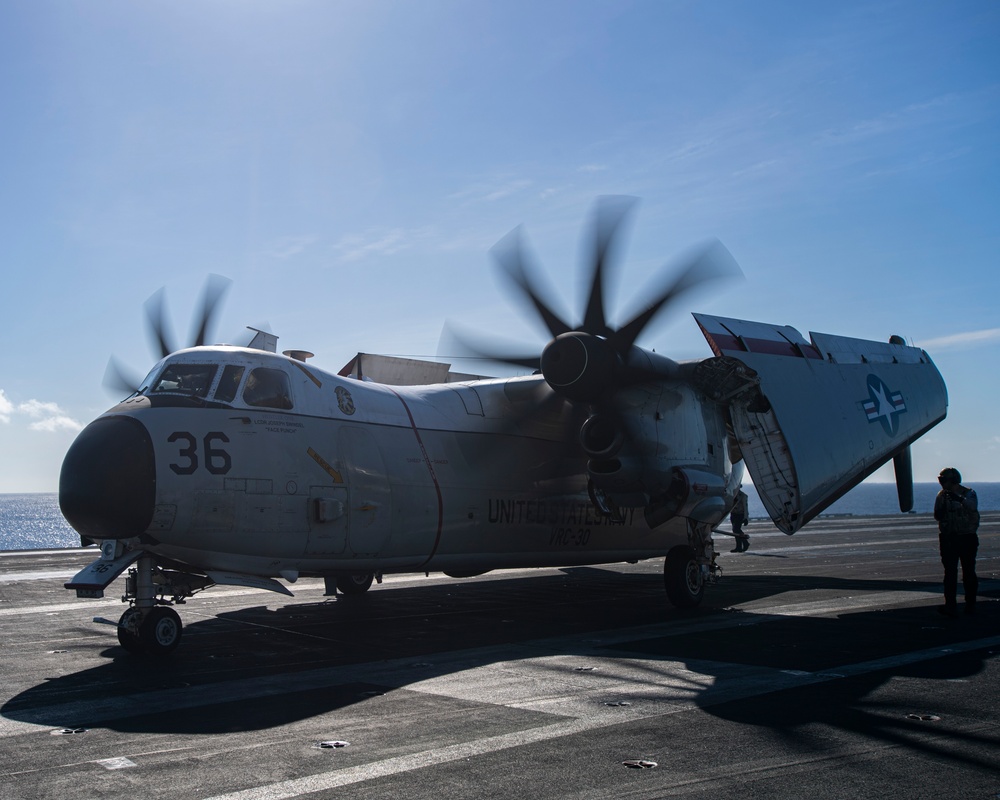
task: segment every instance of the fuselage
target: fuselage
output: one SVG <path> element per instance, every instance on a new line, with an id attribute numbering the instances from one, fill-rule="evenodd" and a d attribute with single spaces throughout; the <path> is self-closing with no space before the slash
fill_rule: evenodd
<path id="1" fill-rule="evenodd" d="M 387 386 L 333 375 L 286 356 L 243 348 L 199 347 L 172 354 L 154 367 L 139 393 L 118 404 L 83 431 L 66 456 L 60 483 L 60 501 L 66 518 L 82 535 L 96 541 L 137 538 L 146 552 L 202 570 L 224 570 L 264 576 L 376 572 L 441 571 L 464 575 L 504 567 L 572 565 L 642 559 L 662 555 L 689 538 L 687 520 L 680 515 L 651 529 L 640 508 L 628 507 L 612 518 L 596 511 L 588 490 L 586 463 L 560 409 L 527 416 L 519 411 L 545 386 L 541 376 L 412 387 Z M 648 446 L 674 463 L 692 464 L 713 476 L 730 497 L 739 481 L 727 459 L 722 416 L 685 386 L 658 385 L 634 391 L 638 412 L 662 420 L 663 431 L 650 433 Z"/>

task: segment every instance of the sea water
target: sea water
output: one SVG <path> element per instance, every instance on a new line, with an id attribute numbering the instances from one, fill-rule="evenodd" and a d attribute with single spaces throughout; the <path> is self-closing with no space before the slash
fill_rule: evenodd
<path id="1" fill-rule="evenodd" d="M 81 538 L 66 522 L 60 511 L 57 494 L 0 494 L 0 550 L 18 550 L 79 547 Z M 864 483 L 856 487 L 826 510 L 823 515 L 881 516 L 899 514 L 896 485 L 887 483 Z M 978 494 L 980 511 L 1000 511 L 1000 483 L 970 483 Z M 914 512 L 919 513 L 931 513 L 939 486 L 935 483 L 919 483 L 914 485 Z M 751 518 L 766 518 L 767 514 L 756 492 L 751 488 L 748 492 Z"/>
<path id="2" fill-rule="evenodd" d="M 60 511 L 57 494 L 0 494 L 0 550 L 41 549 L 75 547 L 80 546 L 80 536 L 67 524 Z"/>

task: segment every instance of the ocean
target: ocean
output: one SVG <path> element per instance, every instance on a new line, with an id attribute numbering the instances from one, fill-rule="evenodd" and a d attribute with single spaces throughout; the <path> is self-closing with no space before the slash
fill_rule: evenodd
<path id="1" fill-rule="evenodd" d="M 79 536 L 66 522 L 60 513 L 57 494 L 0 494 L 0 550 L 22 550 L 79 547 Z M 859 485 L 825 511 L 823 515 L 881 516 L 899 514 L 895 485 L 887 483 L 868 483 Z M 970 483 L 978 494 L 980 511 L 1000 511 L 1000 483 Z M 938 488 L 937 483 L 919 483 L 914 486 L 914 509 L 916 513 L 931 513 Z M 755 491 L 748 491 L 751 518 L 766 518 L 766 512 Z"/>

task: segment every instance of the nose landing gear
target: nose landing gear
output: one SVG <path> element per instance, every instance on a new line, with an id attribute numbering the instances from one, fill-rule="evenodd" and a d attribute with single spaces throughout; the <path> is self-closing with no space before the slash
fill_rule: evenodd
<path id="1" fill-rule="evenodd" d="M 117 625 L 118 641 L 126 651 L 137 654 L 144 653 L 154 656 L 163 656 L 172 652 L 180 643 L 182 632 L 182 622 L 176 611 L 171 607 L 171 603 L 183 603 L 185 598 L 212 584 L 211 580 L 205 577 L 160 569 L 152 556 L 142 554 L 126 578 L 124 599 L 132 604 L 122 615 Z M 169 594 L 172 600 L 164 599 Z"/>

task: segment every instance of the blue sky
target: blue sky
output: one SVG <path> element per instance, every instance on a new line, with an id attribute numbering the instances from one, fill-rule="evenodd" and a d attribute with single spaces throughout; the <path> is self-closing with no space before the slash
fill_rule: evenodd
<path id="1" fill-rule="evenodd" d="M 1000 6 L 995 2 L 538 2 L 341 2 L 221 0 L 198 2 L 11 2 L 0 4 L 0 331 L 0 492 L 55 491 L 62 457 L 77 431 L 116 400 L 101 385 L 109 355 L 143 374 L 154 361 L 145 330 L 143 302 L 164 285 L 177 338 L 187 337 L 199 291 L 210 272 L 234 279 L 215 338 L 237 343 L 246 325 L 270 325 L 283 348 L 312 349 L 320 366 L 336 370 L 358 351 L 435 356 L 444 321 L 528 343 L 542 340 L 496 287 L 487 250 L 521 222 L 565 308 L 576 311 L 582 230 L 596 195 L 640 196 L 614 299 L 625 314 L 647 278 L 679 252 L 711 235 L 722 239 L 744 270 L 746 282 L 712 288 L 646 331 L 639 343 L 681 360 L 711 355 L 688 312 L 701 311 L 883 341 L 894 332 L 930 351 L 949 385 L 950 417 L 914 447 L 916 480 L 933 480 L 942 465 L 958 465 L 969 481 L 1000 481 L 998 254 L 1000 250 Z"/>

